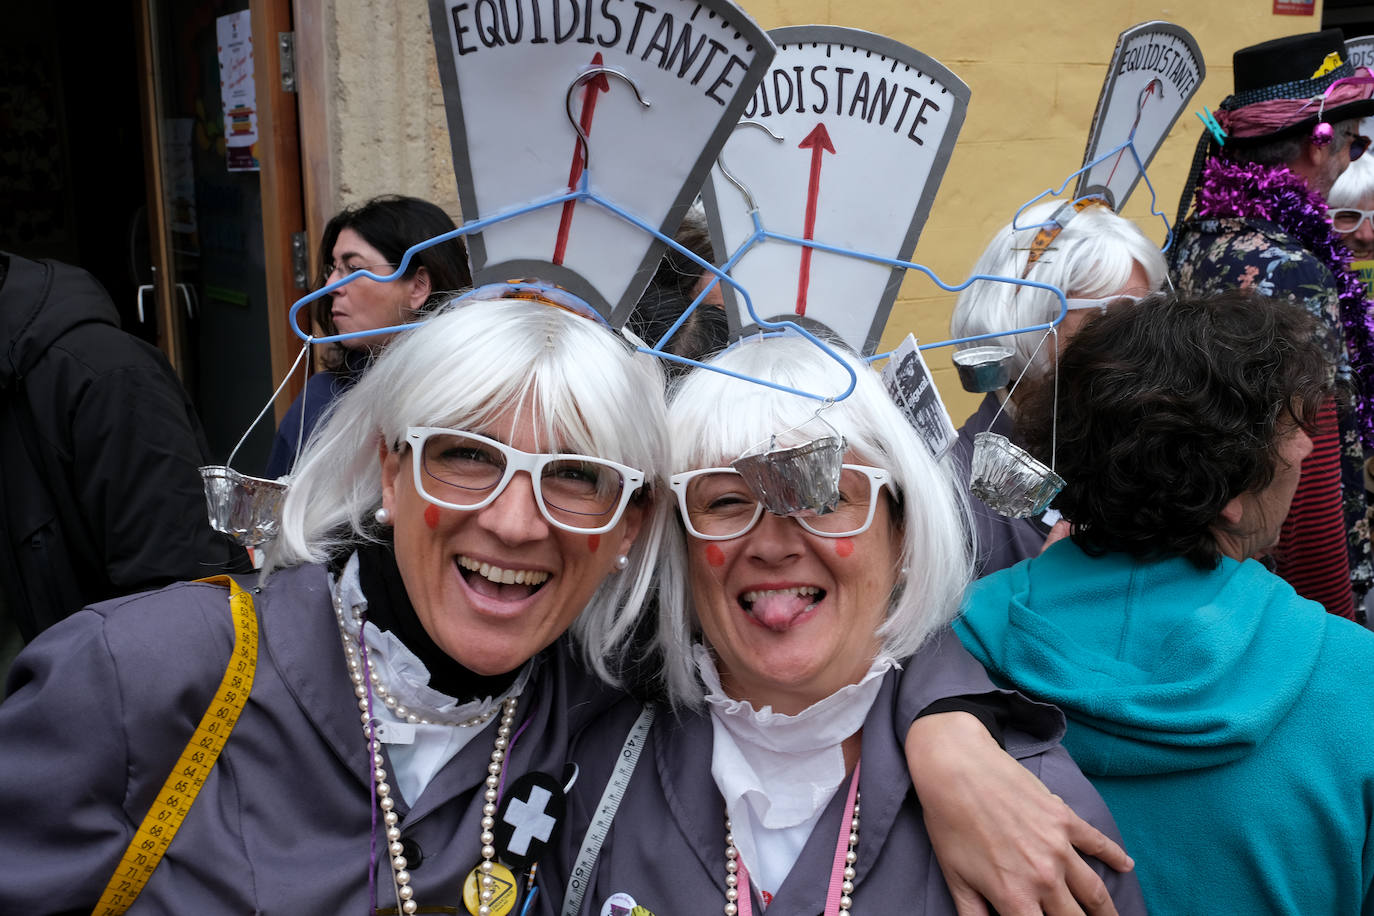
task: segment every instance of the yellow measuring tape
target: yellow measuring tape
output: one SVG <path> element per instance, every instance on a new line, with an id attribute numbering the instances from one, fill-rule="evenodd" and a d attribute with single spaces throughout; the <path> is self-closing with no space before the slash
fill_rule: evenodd
<path id="1" fill-rule="evenodd" d="M 227 575 L 198 580 L 230 588 L 229 600 L 235 628 L 235 643 L 224 675 L 213 700 L 125 852 L 93 912 L 93 916 L 121 916 L 142 890 L 170 844 L 225 744 L 245 704 L 252 687 L 257 659 L 258 631 L 251 595 Z"/>

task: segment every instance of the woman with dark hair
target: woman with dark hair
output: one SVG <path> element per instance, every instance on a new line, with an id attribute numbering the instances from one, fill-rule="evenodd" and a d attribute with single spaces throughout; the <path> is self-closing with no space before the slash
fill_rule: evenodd
<path id="1" fill-rule="evenodd" d="M 443 299 L 439 294 L 465 289 L 472 284 L 463 240 L 457 239 L 415 252 L 403 276 L 386 284 L 362 277 L 311 303 L 310 314 L 319 336 L 367 331 L 408 322 Z M 452 220 L 440 207 L 419 198 L 388 194 L 342 210 L 327 223 L 320 243 L 321 287 L 364 268 L 382 276 L 393 272 L 409 247 L 457 228 Z M 301 447 L 334 399 L 353 385 L 390 338 L 388 334 L 335 342 L 327 345 L 322 354 L 323 371 L 312 376 L 279 425 L 265 476 L 276 478 L 291 471 Z"/>
<path id="2" fill-rule="evenodd" d="M 1034 558 L 981 580 L 971 588 L 957 631 L 970 651 L 999 679 L 1062 709 L 1070 721 L 1064 744 L 1106 800 L 1135 859 L 1151 913 L 1196 913 L 1199 887 L 1231 913 L 1360 913 L 1374 906 L 1370 825 L 1374 810 L 1374 742 L 1362 724 L 1374 678 L 1374 636 L 1352 623 L 1333 617 L 1255 560 L 1276 545 L 1318 412 L 1330 392 L 1331 370 L 1307 313 L 1286 303 L 1235 292 L 1210 298 L 1160 297 L 1118 305 L 1082 328 L 1061 354 L 1057 407 L 1051 388 L 1038 392 L 1026 441 L 1045 458 L 1057 440 L 1058 472 L 1068 481 L 1057 502 L 1073 533 Z"/>

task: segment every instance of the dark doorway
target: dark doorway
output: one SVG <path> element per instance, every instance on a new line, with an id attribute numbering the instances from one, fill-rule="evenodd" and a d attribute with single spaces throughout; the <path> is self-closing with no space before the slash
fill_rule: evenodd
<path id="1" fill-rule="evenodd" d="M 152 342 L 157 338 L 151 296 L 146 296 L 145 322 L 137 321 L 137 287 L 149 270 L 145 175 L 140 119 L 137 60 L 132 4 L 90 3 L 76 9 L 48 3 L 12 3 L 5 12 L 5 52 L 0 55 L 0 214 L 0 247 L 28 257 L 52 257 L 87 269 L 105 286 L 119 308 L 124 328 Z"/>

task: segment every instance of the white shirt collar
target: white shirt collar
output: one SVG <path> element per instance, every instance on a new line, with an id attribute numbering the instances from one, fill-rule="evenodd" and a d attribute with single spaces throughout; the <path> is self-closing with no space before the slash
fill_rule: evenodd
<path id="1" fill-rule="evenodd" d="M 845 777 L 842 742 L 860 730 L 882 685 L 882 677 L 897 664 L 890 656 L 878 656 L 860 681 L 844 687 L 794 716 L 774 712 L 770 705 L 756 710 L 750 702 L 725 696 L 712 655 L 699 643 L 693 650 L 699 673 L 706 687 L 713 732 L 712 773 L 731 818 L 737 848 L 762 887 L 776 889 L 791 868 L 817 818 Z M 754 825 L 767 831 L 783 831 L 760 848 Z"/>

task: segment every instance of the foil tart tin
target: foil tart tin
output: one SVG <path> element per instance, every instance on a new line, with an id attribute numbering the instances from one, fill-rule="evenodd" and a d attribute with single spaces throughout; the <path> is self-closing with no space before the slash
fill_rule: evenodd
<path id="1" fill-rule="evenodd" d="M 839 498 L 839 482 L 846 445 L 842 437 L 824 437 L 798 446 L 769 450 L 758 454 L 742 456 L 731 463 L 768 511 L 779 515 L 826 514 L 834 510 Z"/>
<path id="2" fill-rule="evenodd" d="M 238 544 L 248 547 L 256 546 L 271 540 L 278 532 L 279 516 L 287 485 L 282 482 L 244 475 L 226 466 L 205 466 L 200 469 L 206 496 L 209 519 L 212 528 L 227 535 Z"/>
<path id="3" fill-rule="evenodd" d="M 973 494 L 1001 515 L 1012 518 L 1025 518 L 1040 515 L 1066 483 L 1058 474 L 1002 435 L 985 431 L 974 435 L 970 489 Z"/>
<path id="4" fill-rule="evenodd" d="M 982 346 L 953 352 L 952 358 L 964 390 L 975 393 L 985 393 L 1006 387 L 1010 380 L 1010 358 L 1015 352 L 1010 348 L 998 346 Z"/>

